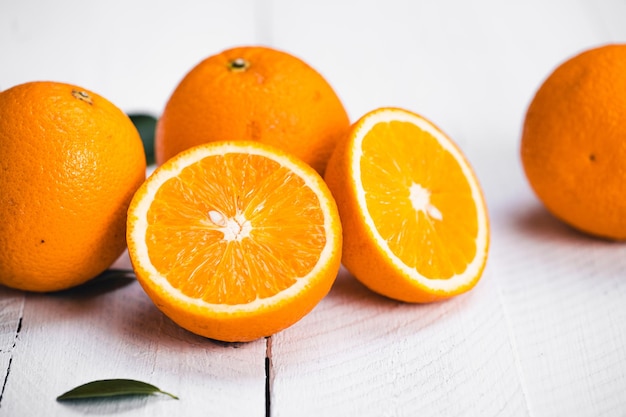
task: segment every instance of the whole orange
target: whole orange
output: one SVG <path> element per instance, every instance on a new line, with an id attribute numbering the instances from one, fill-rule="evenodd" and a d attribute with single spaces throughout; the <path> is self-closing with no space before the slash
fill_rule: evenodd
<path id="1" fill-rule="evenodd" d="M 537 196 L 554 215 L 580 231 L 603 238 L 618 240 L 626 239 L 626 43 L 601 46 L 587 50 L 569 59 L 556 68 L 540 87 L 528 108 L 524 123 L 521 141 L 521 160 L 528 180 Z"/>
<path id="2" fill-rule="evenodd" d="M 252 140 L 270 144 L 293 154 L 306 162 L 319 172 L 323 172 L 336 142 L 349 128 L 349 119 L 341 101 L 333 89 L 320 73 L 298 58 L 288 53 L 265 47 L 250 46 L 230 49 L 209 57 L 199 63 L 184 77 L 172 93 L 160 118 L 156 129 L 155 146 L 157 164 L 161 164 L 178 153 L 193 146 L 208 142 L 230 140 Z"/>
<path id="3" fill-rule="evenodd" d="M 81 87 L 55 82 L 29 82 L 11 88 L 0 93 L 0 237 L 0 284 L 19 289 L 42 292 L 65 289 L 85 282 L 108 268 L 126 249 L 125 234 L 126 212 L 133 194 L 145 179 L 146 163 L 140 136 L 129 118 L 107 99 Z"/>

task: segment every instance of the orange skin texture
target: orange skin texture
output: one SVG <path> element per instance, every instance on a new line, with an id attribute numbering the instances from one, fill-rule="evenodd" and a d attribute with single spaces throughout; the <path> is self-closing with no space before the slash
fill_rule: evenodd
<path id="1" fill-rule="evenodd" d="M 479 272 L 472 280 L 449 291 L 439 290 L 426 287 L 406 276 L 404 272 L 396 266 L 385 250 L 380 247 L 376 241 L 374 233 L 366 223 L 364 219 L 363 211 L 358 203 L 356 189 L 356 178 L 351 164 L 355 148 L 355 134 L 349 134 L 338 144 L 329 161 L 324 178 L 334 197 L 338 207 L 343 230 L 342 263 L 351 274 L 367 287 L 377 293 L 396 300 L 413 303 L 429 303 L 444 300 L 468 291 L 474 287 L 480 279 L 486 263 L 483 263 Z M 354 124 L 351 132 L 357 131 L 364 118 Z"/>
<path id="2" fill-rule="evenodd" d="M 615 240 L 626 240 L 626 44 L 601 46 L 584 52 L 562 63 L 544 82 L 537 92 L 528 109 L 524 123 L 521 141 L 521 160 L 529 183 L 538 197 L 552 214 L 579 231 L 598 237 Z"/>
<path id="3" fill-rule="evenodd" d="M 0 93 L 0 210 L 0 284 L 23 290 L 45 292 L 66 289 L 85 282 L 107 269 L 124 252 L 126 211 L 134 192 L 144 180 L 146 165 L 142 142 L 136 129 L 128 117 L 110 102 L 96 94 L 80 87 L 54 82 L 33 82 L 16 86 Z M 87 94 L 91 102 L 75 97 L 77 91 Z"/>
<path id="4" fill-rule="evenodd" d="M 337 141 L 349 127 L 349 118 L 338 96 L 329 84 L 317 71 L 301 60 L 287 53 L 264 47 L 237 47 L 207 58 L 194 67 L 181 81 L 169 99 L 157 126 L 155 141 L 156 160 L 159 165 L 178 153 L 193 146 L 214 141 L 250 140 L 263 142 L 292 153 L 323 173 L 328 159 Z M 232 61 L 243 58 L 249 65 L 245 70 L 232 70 Z"/>

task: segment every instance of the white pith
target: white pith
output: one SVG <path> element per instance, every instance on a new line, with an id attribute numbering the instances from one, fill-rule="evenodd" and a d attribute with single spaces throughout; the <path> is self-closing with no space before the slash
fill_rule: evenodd
<path id="1" fill-rule="evenodd" d="M 222 213 L 212 209 L 208 214 L 209 220 L 216 226 L 218 226 L 218 231 L 222 232 L 224 236 L 223 239 L 227 241 L 240 241 L 249 236 L 252 229 L 252 225 L 245 217 L 242 213 L 237 213 L 234 217 L 228 218 Z"/>
<path id="2" fill-rule="evenodd" d="M 418 283 L 434 290 L 441 291 L 451 291 L 473 280 L 480 272 L 484 265 L 488 243 L 488 223 L 486 210 L 479 185 L 475 180 L 472 170 L 461 153 L 446 136 L 426 120 L 409 113 L 392 109 L 388 109 L 371 114 L 362 121 L 355 135 L 351 165 L 358 204 L 362 211 L 365 222 L 379 247 L 383 248 L 386 255 L 403 274 Z M 368 210 L 365 197 L 365 191 L 361 182 L 361 167 L 360 162 L 363 155 L 362 148 L 363 138 L 375 125 L 392 121 L 409 122 L 434 136 L 445 150 L 449 152 L 456 159 L 469 183 L 473 199 L 476 203 L 478 227 L 478 234 L 476 240 L 476 256 L 463 272 L 446 279 L 432 278 L 425 277 L 415 269 L 409 267 L 393 253 L 385 239 L 380 235 Z M 416 210 L 422 210 L 433 219 L 444 220 L 443 215 L 429 200 L 430 192 L 420 184 L 414 184 L 409 191 L 412 204 Z"/>
<path id="3" fill-rule="evenodd" d="M 306 172 L 287 157 L 278 158 L 272 153 L 261 148 L 233 143 L 228 143 L 218 146 L 199 149 L 183 158 L 157 169 L 146 184 L 146 193 L 129 215 L 134 217 L 134 226 L 130 231 L 129 239 L 134 243 L 135 252 L 132 263 L 148 272 L 148 279 L 154 283 L 153 288 L 158 288 L 166 295 L 196 308 L 209 310 L 214 313 L 254 312 L 274 304 L 281 299 L 289 299 L 305 289 L 310 283 L 308 277 L 318 275 L 326 266 L 333 253 L 333 247 L 338 238 L 333 230 L 333 223 L 330 215 L 332 203 L 318 190 L 323 184 L 322 179 L 311 175 L 312 171 Z M 212 304 L 200 299 L 189 297 L 171 285 L 168 280 L 157 271 L 150 261 L 145 239 L 147 224 L 147 214 L 154 197 L 161 185 L 170 179 L 178 176 L 185 167 L 206 157 L 231 153 L 244 153 L 264 156 L 286 167 L 300 177 L 317 196 L 324 215 L 324 226 L 327 239 L 317 264 L 306 276 L 298 278 L 292 286 L 271 297 L 255 300 L 249 303 L 236 305 L 224 304 Z M 212 211 L 207 214 L 207 220 L 219 226 L 226 240 L 240 240 L 248 236 L 252 226 L 244 217 L 226 218 L 221 212 Z"/>
<path id="4" fill-rule="evenodd" d="M 443 216 L 439 209 L 430 202 L 430 191 L 424 187 L 417 183 L 413 183 L 409 189 L 409 198 L 412 204 L 413 208 L 417 211 L 421 211 L 428 215 L 431 218 L 439 221 L 443 220 Z"/>

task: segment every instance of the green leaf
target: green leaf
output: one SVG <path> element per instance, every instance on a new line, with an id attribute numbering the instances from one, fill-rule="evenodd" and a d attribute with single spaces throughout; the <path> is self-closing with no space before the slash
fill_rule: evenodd
<path id="1" fill-rule="evenodd" d="M 147 164 L 150 165 L 155 162 L 154 147 L 154 141 L 157 119 L 152 115 L 140 113 L 134 114 L 127 114 L 137 129 L 143 142 L 144 150 L 146 156 Z"/>
<path id="2" fill-rule="evenodd" d="M 130 379 L 108 379 L 104 380 L 99 380 L 87 383 L 79 386 L 57 397 L 57 401 L 62 401 L 122 396 L 135 395 L 142 395 L 163 394 L 169 396 L 174 399 L 178 399 L 178 397 L 170 393 L 162 391 L 154 385 L 139 381 Z"/>

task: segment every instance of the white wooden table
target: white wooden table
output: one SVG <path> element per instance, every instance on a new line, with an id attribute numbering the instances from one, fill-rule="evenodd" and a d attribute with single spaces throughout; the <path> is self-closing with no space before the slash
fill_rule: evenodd
<path id="1" fill-rule="evenodd" d="M 467 154 L 483 185 L 490 211 L 493 244 L 484 278 L 472 292 L 446 302 L 429 305 L 406 305 L 372 294 L 342 270 L 330 294 L 301 322 L 270 338 L 244 344 L 220 344 L 186 333 L 158 312 L 136 282 L 85 287 L 56 294 L 38 295 L 0 288 L 0 417 L 93 415 L 184 416 L 626 416 L 626 244 L 601 242 L 573 232 L 546 213 L 527 186 L 518 157 L 520 130 L 526 108 L 538 85 L 557 64 L 581 50 L 608 42 L 626 42 L 626 4 L 625 0 L 429 1 L 254 0 L 220 1 L 87 1 L 0 0 L 0 89 L 29 80 L 49 79 L 70 82 L 97 91 L 128 112 L 143 111 L 158 115 L 177 81 L 200 59 L 235 45 L 260 43 L 291 51 L 322 72 L 341 96 L 353 120 L 379 106 L 399 105 L 427 116 L 446 131 Z M 71 404 L 55 402 L 56 396 L 81 383 L 103 378 L 132 378 L 150 382 L 181 397 L 178 401 L 162 396 Z M 130 266 L 123 256 L 115 266 Z"/>

